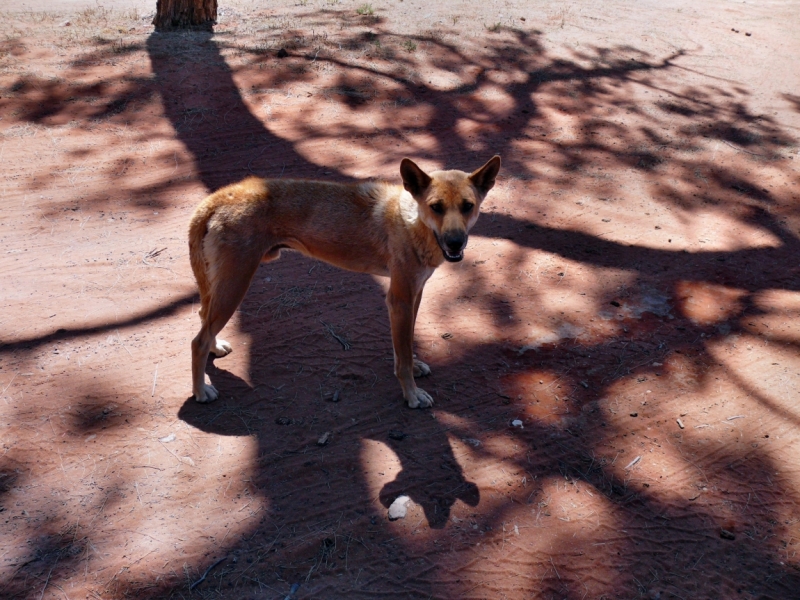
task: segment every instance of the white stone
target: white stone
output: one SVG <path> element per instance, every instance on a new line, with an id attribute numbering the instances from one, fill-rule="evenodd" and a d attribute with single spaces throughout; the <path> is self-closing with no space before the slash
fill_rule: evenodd
<path id="1" fill-rule="evenodd" d="M 407 513 L 407 504 L 410 499 L 407 495 L 402 495 L 396 498 L 389 508 L 388 513 L 389 520 L 397 520 L 405 517 Z"/>

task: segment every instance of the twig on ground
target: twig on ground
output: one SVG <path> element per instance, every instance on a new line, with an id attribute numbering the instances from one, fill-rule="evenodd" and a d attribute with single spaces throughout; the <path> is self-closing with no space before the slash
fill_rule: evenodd
<path id="1" fill-rule="evenodd" d="M 255 160 L 261 156 L 261 155 L 267 147 L 268 146 L 264 146 L 258 153 L 258 154 L 249 160 L 247 167 L 249 172 L 253 174 L 254 175 L 258 175 L 252 170 L 251 166 L 254 160 Z"/>
<path id="2" fill-rule="evenodd" d="M 561 580 L 560 574 L 559 573 L 553 561 L 552 556 L 550 557 L 550 561 L 553 567 L 558 579 Z"/>
<path id="3" fill-rule="evenodd" d="M 178 460 L 179 464 L 183 464 L 187 461 L 185 461 L 183 459 L 173 452 L 168 448 L 167 448 L 165 444 L 159 440 L 159 442 L 165 450 L 167 450 L 172 456 Z"/>
<path id="4" fill-rule="evenodd" d="M 145 264 L 149 266 L 155 266 L 147 262 L 147 258 L 154 258 L 160 255 L 163 251 L 167 249 L 166 247 L 158 250 L 154 249 L 149 252 L 143 256 L 142 261 Z"/>
<path id="5" fill-rule="evenodd" d="M 332 326 L 324 322 L 322 322 L 326 329 L 342 346 L 344 350 L 349 350 L 351 347 L 350 343 L 342 337 L 335 333 Z"/>
<path id="6" fill-rule="evenodd" d="M 60 552 L 57 557 L 55 562 L 48 573 L 45 583 L 40 595 L 39 600 L 43 600 L 42 599 L 47 588 L 49 583 L 52 572 L 55 567 L 60 559 Z"/>
<path id="7" fill-rule="evenodd" d="M 227 556 L 224 556 L 216 561 L 211 565 L 210 565 L 199 579 L 193 583 L 191 585 L 189 589 L 192 590 L 203 582 L 212 569 L 213 569 L 225 560 L 226 560 Z"/>
<path id="8" fill-rule="evenodd" d="M 296 583 L 291 586 L 290 591 L 289 593 L 284 600 L 292 600 L 292 599 L 299 588 L 300 586 L 301 585 Z"/>
<path id="9" fill-rule="evenodd" d="M 117 336 L 117 340 L 120 345 L 124 348 L 129 355 L 133 358 L 132 354 L 125 344 L 121 341 L 121 337 L 118 329 L 116 330 Z"/>
<path id="10" fill-rule="evenodd" d="M 154 374 L 153 386 L 152 388 L 151 397 L 153 397 L 155 392 L 157 378 L 158 370 L 158 364 L 157 362 Z"/>
<path id="11" fill-rule="evenodd" d="M 768 156 L 766 155 L 752 152 L 745 149 L 737 146 L 730 143 L 725 140 L 719 140 L 721 141 L 725 144 L 734 149 L 755 156 L 766 158 L 768 158 Z"/>
<path id="12" fill-rule="evenodd" d="M 17 375 L 17 373 L 15 373 L 12 378 L 7 385 L 3 388 L 2 392 L 0 392 L 0 395 L 4 395 L 7 389 L 8 389 L 15 379 Z"/>
<path id="13" fill-rule="evenodd" d="M 637 464 L 641 460 L 641 456 L 637 456 L 625 467 L 625 471 L 630 469 Z"/>

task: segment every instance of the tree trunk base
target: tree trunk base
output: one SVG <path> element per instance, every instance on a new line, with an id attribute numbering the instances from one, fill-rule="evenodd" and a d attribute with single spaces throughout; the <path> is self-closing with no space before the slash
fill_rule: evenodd
<path id="1" fill-rule="evenodd" d="M 156 31 L 195 30 L 211 31 L 216 23 L 217 15 L 217 0 L 157 0 L 156 14 L 153 21 Z"/>

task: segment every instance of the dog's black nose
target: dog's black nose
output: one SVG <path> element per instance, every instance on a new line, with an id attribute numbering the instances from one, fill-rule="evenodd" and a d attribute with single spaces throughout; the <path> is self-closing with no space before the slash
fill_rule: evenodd
<path id="1" fill-rule="evenodd" d="M 466 244 L 466 235 L 462 232 L 447 232 L 443 237 L 444 244 L 448 250 L 454 253 L 460 252 Z"/>

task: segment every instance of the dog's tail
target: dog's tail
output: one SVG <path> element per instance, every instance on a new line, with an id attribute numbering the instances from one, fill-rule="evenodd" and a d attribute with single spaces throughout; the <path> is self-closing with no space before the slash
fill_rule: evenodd
<path id="1" fill-rule="evenodd" d="M 211 293 L 211 283 L 208 275 L 209 265 L 204 250 L 204 242 L 207 231 L 208 223 L 216 209 L 215 204 L 206 200 L 197 207 L 190 221 L 189 230 L 189 250 L 191 266 L 197 282 L 200 295 L 201 305 L 199 312 L 200 317 L 203 322 L 206 316 Z"/>

